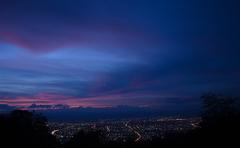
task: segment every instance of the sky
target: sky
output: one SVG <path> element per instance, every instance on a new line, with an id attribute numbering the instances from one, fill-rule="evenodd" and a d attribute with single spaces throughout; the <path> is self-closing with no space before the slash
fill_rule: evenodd
<path id="1" fill-rule="evenodd" d="M 0 104 L 12 106 L 27 107 L 33 104 L 44 105 L 54 105 L 61 104 L 73 107 L 111 107 L 121 105 L 154 107 L 165 108 L 174 107 L 183 103 L 188 104 L 193 104 L 198 102 L 201 95 L 207 92 L 219 92 L 239 96 L 240 72 L 240 23 L 239 2 L 234 0 L 154 0 L 22 0 L 0 0 Z"/>

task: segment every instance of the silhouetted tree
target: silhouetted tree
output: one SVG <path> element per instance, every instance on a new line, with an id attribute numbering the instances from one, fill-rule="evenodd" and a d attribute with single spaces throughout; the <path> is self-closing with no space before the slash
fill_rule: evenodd
<path id="1" fill-rule="evenodd" d="M 0 120 L 0 145 L 10 147 L 18 146 L 19 147 L 44 148 L 57 147 L 59 146 L 57 140 L 50 134 L 47 125 L 46 127 L 47 119 L 42 116 L 38 114 L 27 111 L 17 110 L 5 115 L 1 115 Z"/>
<path id="2" fill-rule="evenodd" d="M 207 94 L 202 96 L 203 101 L 203 105 L 202 124 L 203 128 L 213 128 L 211 129 L 218 128 L 224 128 L 222 127 L 228 128 L 235 127 L 239 122 L 240 113 L 239 110 L 239 99 L 237 98 L 224 96 L 222 95 L 211 94 Z"/>
<path id="3" fill-rule="evenodd" d="M 228 125 L 232 124 L 230 125 L 236 124 L 232 121 L 238 121 L 239 117 L 239 109 L 238 98 L 223 96 L 224 95 L 210 94 L 210 93 L 202 96 L 203 104 L 202 122 L 202 126 L 207 127 L 213 128 L 221 124 L 222 125 L 224 126 L 224 124 Z"/>
<path id="4" fill-rule="evenodd" d="M 222 95 L 213 94 L 209 93 L 202 96 L 203 101 L 203 105 L 202 122 L 201 124 L 203 135 L 202 139 L 204 139 L 208 142 L 210 142 L 218 144 L 228 143 L 229 144 L 236 143 L 238 140 L 238 136 L 235 136 L 240 133 L 240 119 L 239 102 L 239 98 L 230 97 Z"/>

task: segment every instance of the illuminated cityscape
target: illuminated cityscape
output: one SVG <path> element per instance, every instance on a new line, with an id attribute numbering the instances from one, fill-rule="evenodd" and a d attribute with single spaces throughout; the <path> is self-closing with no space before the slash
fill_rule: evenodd
<path id="1" fill-rule="evenodd" d="M 105 136 L 104 140 L 109 141 L 122 142 L 120 143 L 132 140 L 135 142 L 146 141 L 151 140 L 154 138 L 160 138 L 164 139 L 167 134 L 173 134 L 185 132 L 198 128 L 198 125 L 201 120 L 200 118 L 176 118 L 171 117 L 167 118 L 160 118 L 140 119 L 136 119 L 114 120 L 104 120 L 88 122 L 50 122 L 48 125 L 52 131 L 51 134 L 55 136 L 63 143 L 67 141 L 73 137 L 77 132 L 82 130 L 87 132 L 92 130 L 99 131 Z"/>

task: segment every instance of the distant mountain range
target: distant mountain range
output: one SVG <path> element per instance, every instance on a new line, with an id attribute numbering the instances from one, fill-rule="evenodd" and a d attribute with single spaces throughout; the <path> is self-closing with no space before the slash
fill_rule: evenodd
<path id="1" fill-rule="evenodd" d="M 125 106 L 125 105 L 113 107 L 98 108 L 88 107 L 82 107 L 70 108 L 69 106 L 61 104 L 55 105 L 42 105 L 32 104 L 31 106 L 21 109 L 33 110 L 42 114 L 47 117 L 49 121 L 74 121 L 89 120 L 112 119 L 118 119 L 135 118 L 150 117 L 163 116 L 161 117 L 168 116 L 198 116 L 200 111 L 200 107 L 198 106 L 185 106 L 172 108 L 168 108 L 154 107 L 156 108 L 147 107 Z M 3 112 L 8 112 L 15 109 L 19 109 L 17 107 L 9 106 L 4 104 L 0 104 L 0 111 Z"/>

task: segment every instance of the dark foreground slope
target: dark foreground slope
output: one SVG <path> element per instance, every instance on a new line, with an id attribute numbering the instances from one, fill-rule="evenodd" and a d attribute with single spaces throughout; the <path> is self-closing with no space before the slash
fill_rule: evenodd
<path id="1" fill-rule="evenodd" d="M 58 147 L 59 145 L 57 140 L 50 134 L 47 126 L 46 125 L 47 121 L 46 118 L 45 118 L 40 115 L 30 112 L 26 111 L 17 110 L 15 111 L 14 111 L 9 114 L 1 115 L 0 118 L 0 147 L 12 147 L 39 148 L 43 148 Z"/>

